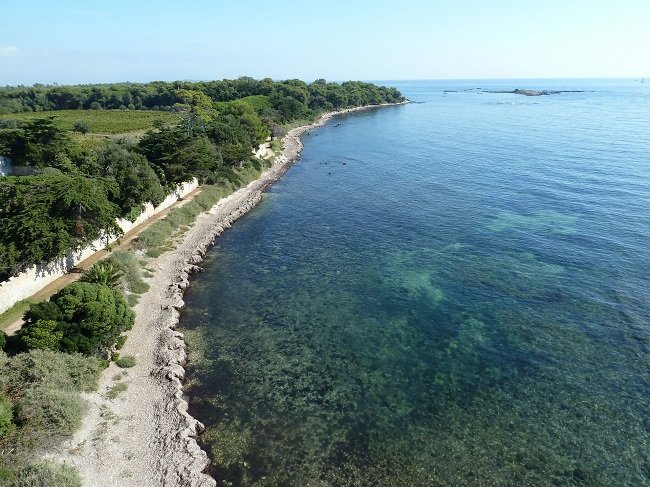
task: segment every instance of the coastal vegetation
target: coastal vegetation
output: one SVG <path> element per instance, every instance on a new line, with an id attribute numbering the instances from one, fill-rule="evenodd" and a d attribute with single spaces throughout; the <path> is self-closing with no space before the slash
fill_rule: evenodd
<path id="1" fill-rule="evenodd" d="M 78 393 L 95 391 L 102 368 L 101 361 L 94 357 L 37 349 L 10 357 L 0 351 L 0 484 L 15 486 L 40 485 L 80 485 L 57 479 L 73 479 L 77 477 L 73 470 L 48 463 L 38 463 L 30 465 L 36 448 L 44 449 L 56 443 L 79 427 L 85 406 Z M 47 483 L 47 479 L 56 479 L 58 483 Z"/>
<path id="2" fill-rule="evenodd" d="M 156 205 L 179 183 L 196 177 L 202 183 L 214 184 L 227 190 L 241 186 L 248 170 L 259 171 L 251 152 L 264 140 L 282 135 L 282 125 L 299 119 L 312 118 L 322 111 L 360 105 L 402 101 L 401 94 L 395 89 L 360 82 L 332 83 L 318 80 L 310 84 L 297 80 L 280 81 L 240 79 L 194 83 L 126 83 L 110 85 L 8 87 L 0 88 L 0 112 L 12 114 L 3 118 L 0 127 L 0 154 L 8 157 L 28 175 L 0 177 L 0 197 L 5 203 L 0 210 L 0 281 L 16 275 L 31 266 L 59 258 L 99 238 L 122 233 L 114 220 L 119 217 L 135 220 L 146 202 Z M 150 129 L 136 138 L 102 139 L 98 144 L 84 144 L 78 139 L 97 129 L 110 133 L 139 130 Z"/>
<path id="3" fill-rule="evenodd" d="M 203 186 L 200 194 L 145 230 L 134 244 L 135 250 L 152 258 L 171 248 L 201 213 L 209 209 L 219 200 L 258 177 L 273 161 L 253 158 L 253 151 L 269 138 L 274 152 L 281 150 L 279 138 L 293 122 L 312 119 L 324 111 L 362 105 L 402 101 L 398 90 L 357 82 L 342 83 L 258 80 L 242 78 L 202 83 L 164 83 L 67 86 L 0 87 L 0 155 L 10 158 L 17 175 L 0 178 L 0 221 L 0 281 L 16 275 L 30 267 L 54 261 L 97 241 L 107 243 L 122 232 L 115 219 L 135 220 L 148 202 L 157 205 L 181 183 L 196 177 Z M 152 276 L 146 260 L 121 249 L 83 273 L 79 281 L 68 285 L 44 302 L 24 301 L 8 312 L 12 316 L 24 313 L 24 325 L 12 338 L 0 333 L 0 338 L 0 404 L 0 484 L 5 485 L 81 485 L 75 469 L 49 462 L 35 461 L 37 454 L 78 429 L 85 407 L 79 393 L 95 390 L 102 370 L 111 358 L 120 369 L 135 366 L 134 356 L 118 354 L 135 319 L 131 307 L 149 287 L 143 278 Z M 113 399 L 127 387 L 120 382 L 106 394 Z"/>

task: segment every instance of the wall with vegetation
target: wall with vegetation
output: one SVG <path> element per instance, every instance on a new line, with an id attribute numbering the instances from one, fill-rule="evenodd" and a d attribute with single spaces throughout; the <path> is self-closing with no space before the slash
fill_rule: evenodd
<path id="1" fill-rule="evenodd" d="M 0 313 L 5 311 L 18 301 L 30 296 L 65 274 L 73 267 L 99 250 L 105 247 L 107 243 L 105 239 L 93 241 L 90 245 L 78 251 L 70 251 L 66 256 L 54 261 L 33 266 L 18 275 L 0 283 Z M 167 208 L 196 189 L 199 181 L 195 178 L 191 181 L 182 183 L 155 208 L 151 203 L 146 203 L 144 209 L 138 218 L 132 222 L 126 219 L 118 219 L 117 224 L 125 233 Z M 117 240 L 113 238 L 108 243 Z"/>

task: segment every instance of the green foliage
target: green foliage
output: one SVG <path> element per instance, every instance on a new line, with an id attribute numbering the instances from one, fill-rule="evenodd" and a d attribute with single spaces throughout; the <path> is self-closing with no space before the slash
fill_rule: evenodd
<path id="1" fill-rule="evenodd" d="M 72 433 L 81 423 L 83 408 L 83 403 L 80 396 L 72 392 L 54 389 L 44 385 L 27 390 L 16 402 L 16 419 L 19 427 L 38 430 L 55 431 L 59 433 L 68 434 Z"/>
<path id="2" fill-rule="evenodd" d="M 47 117 L 51 118 L 56 126 L 62 130 L 79 133 L 75 128 L 75 122 L 82 120 L 88 124 L 94 134 L 120 134 L 151 129 L 158 123 L 169 124 L 177 123 L 180 116 L 176 113 L 145 110 L 131 111 L 109 110 L 58 110 L 46 112 Z M 0 128 L 18 128 L 19 124 L 27 122 L 44 116 L 44 112 L 26 112 L 7 115 L 0 115 Z"/>
<path id="3" fill-rule="evenodd" d="M 19 129 L 8 131 L 0 131 L 0 147 L 5 154 L 10 156 L 16 164 L 41 168 L 58 166 L 57 159 L 64 155 L 68 155 L 71 148 L 70 140 L 62 130 L 56 126 L 51 118 L 38 118 L 21 124 Z"/>
<path id="4" fill-rule="evenodd" d="M 89 124 L 84 120 L 76 120 L 73 124 L 73 131 L 78 133 L 85 134 L 89 133 L 91 129 Z"/>
<path id="5" fill-rule="evenodd" d="M 74 468 L 68 465 L 48 461 L 38 463 L 25 468 L 20 472 L 15 480 L 9 484 L 9 487 L 81 487 L 82 483 L 78 473 Z"/>
<path id="6" fill-rule="evenodd" d="M 2 464 L 9 467 L 4 473 L 5 477 L 15 478 L 13 473 L 18 472 L 22 483 L 8 485 L 68 485 L 58 477 L 43 476 L 45 484 L 33 483 L 26 483 L 28 478 L 35 482 L 33 474 L 28 476 L 21 469 L 24 465 L 25 460 L 32 457 L 31 452 L 37 444 L 42 448 L 62 435 L 70 434 L 80 423 L 84 406 L 78 392 L 88 392 L 96 389 L 102 368 L 99 360 L 77 354 L 68 354 L 47 350 L 34 350 L 9 357 L 0 351 L 0 479 L 2 479 Z"/>
<path id="7" fill-rule="evenodd" d="M 3 437 L 10 433 L 15 427 L 13 421 L 13 417 L 12 404 L 10 400 L 0 391 L 0 437 Z"/>
<path id="8" fill-rule="evenodd" d="M 103 284 L 76 282 L 65 287 L 51 298 L 50 302 L 33 304 L 25 316 L 25 323 L 17 335 L 22 350 L 29 350 L 34 348 L 59 350 L 69 352 L 80 352 L 87 355 L 96 355 L 110 348 L 116 341 L 119 335 L 133 326 L 134 314 L 122 293 Z"/>
<path id="9" fill-rule="evenodd" d="M 110 143 L 94 152 L 91 156 L 86 159 L 82 166 L 85 173 L 96 177 L 106 178 L 113 181 L 117 189 L 112 196 L 112 201 L 120 207 L 120 216 L 132 215 L 137 218 L 145 202 L 150 202 L 155 206 L 161 203 L 165 197 L 165 192 L 155 171 L 144 156 L 133 151 L 124 144 Z"/>
<path id="10" fill-rule="evenodd" d="M 150 285 L 142 280 L 140 278 L 140 280 L 129 283 L 129 289 L 132 293 L 137 294 L 143 294 L 149 290 L 150 289 Z"/>
<path id="11" fill-rule="evenodd" d="M 110 255 L 104 262 L 109 263 L 120 272 L 123 273 L 121 285 L 125 291 L 135 292 L 144 289 L 147 285 L 142 279 L 140 265 L 135 255 L 130 252 L 123 250 L 117 250 Z"/>
<path id="12" fill-rule="evenodd" d="M 172 105 L 183 101 L 183 94 L 192 91 L 202 92 L 214 102 L 225 102 L 238 99 L 249 100 L 256 110 L 268 110 L 263 97 L 271 98 L 275 93 L 290 98 L 308 106 L 327 109 L 339 107 L 349 100 L 359 103 L 378 101 L 392 102 L 401 101 L 401 94 L 396 89 L 376 86 L 367 83 L 349 82 L 341 85 L 320 79 L 310 84 L 298 80 L 274 81 L 268 78 L 256 80 L 247 76 L 232 80 L 197 82 L 181 82 L 121 83 L 105 85 L 49 86 L 40 85 L 29 87 L 20 86 L 0 88 L 0 113 L 34 112 L 48 110 L 95 109 L 117 109 L 121 106 L 128 107 L 132 106 L 138 111 L 145 107 L 155 110 L 170 110 Z"/>
<path id="13" fill-rule="evenodd" d="M 116 349 L 119 350 L 123 347 L 125 343 L 127 338 L 126 335 L 120 335 L 117 340 L 115 346 Z"/>
<path id="14" fill-rule="evenodd" d="M 89 392 L 96 389 L 98 380 L 102 369 L 101 365 L 97 359 L 77 354 L 68 354 L 47 350 L 33 350 L 27 353 L 21 353 L 9 358 L 0 352 L 0 391 L 5 390 L 10 397 L 21 397 L 26 390 L 44 385 L 51 388 L 72 392 Z"/>
<path id="15" fill-rule="evenodd" d="M 123 272 L 115 267 L 111 261 L 104 261 L 97 263 L 83 273 L 80 279 L 81 282 L 86 282 L 105 285 L 112 288 L 116 288 L 120 283 L 124 274 Z"/>
<path id="16" fill-rule="evenodd" d="M 155 222 L 140 234 L 134 244 L 137 249 L 142 250 L 152 250 L 164 246 L 173 233 L 175 228 L 168 222 L 163 219 Z"/>
<path id="17" fill-rule="evenodd" d="M 180 127 L 159 127 L 158 129 L 147 132 L 143 137 L 138 144 L 139 150 L 147 159 L 152 164 L 157 167 L 162 177 L 163 183 L 167 184 L 179 182 L 183 181 L 183 167 L 175 161 L 175 156 L 179 150 L 188 145 L 191 139 L 187 133 Z"/>
<path id="18" fill-rule="evenodd" d="M 120 393 L 125 391 L 128 389 L 128 385 L 126 383 L 122 382 L 123 383 L 118 383 L 114 385 L 108 390 L 106 395 L 109 399 L 114 400 Z"/>
<path id="19" fill-rule="evenodd" d="M 119 358 L 115 361 L 116 365 L 121 368 L 131 368 L 135 366 L 136 364 L 136 359 L 134 356 L 126 355 L 128 356 L 123 356 Z"/>
<path id="20" fill-rule="evenodd" d="M 3 223 L 0 227 L 0 276 L 2 280 L 12 275 L 16 275 L 29 266 L 64 256 L 72 249 L 78 249 L 103 235 L 110 234 L 118 235 L 122 230 L 116 225 L 117 207 L 107 199 L 110 185 L 99 180 L 60 174 L 52 174 L 30 177 L 0 177 L 0 199 L 4 202 L 0 207 L 0 219 Z"/>
<path id="21" fill-rule="evenodd" d="M 47 349 L 52 350 L 58 350 L 64 334 L 57 321 L 50 319 L 36 319 L 32 324 L 19 334 L 21 346 L 24 350 L 39 349 L 43 350 Z"/>

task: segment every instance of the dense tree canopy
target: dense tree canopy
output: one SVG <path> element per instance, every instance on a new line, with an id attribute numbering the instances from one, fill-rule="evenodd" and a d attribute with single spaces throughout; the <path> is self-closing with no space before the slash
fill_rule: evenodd
<path id="1" fill-rule="evenodd" d="M 107 234 L 117 234 L 121 232 L 114 219 L 118 216 L 118 207 L 107 198 L 113 186 L 107 180 L 92 179 L 76 175 L 48 174 L 28 177 L 0 177 L 0 222 L 0 276 L 5 279 L 31 265 L 66 255 L 69 250 L 81 248 L 88 242 Z"/>
<path id="2" fill-rule="evenodd" d="M 86 355 L 95 355 L 105 352 L 116 342 L 119 335 L 133 326 L 135 316 L 121 292 L 104 284 L 84 282 L 76 282 L 65 287 L 51 298 L 49 302 L 33 304 L 25 315 L 25 323 L 17 335 L 20 345 L 24 350 L 37 349 L 46 349 L 82 353 Z"/>
<path id="3" fill-rule="evenodd" d="M 165 193 L 157 174 L 144 156 L 132 150 L 124 144 L 110 143 L 97 150 L 87 158 L 82 166 L 84 173 L 90 176 L 109 179 L 116 183 L 117 193 L 112 197 L 112 201 L 119 206 L 121 216 L 129 216 L 136 217 L 140 212 L 143 203 L 150 202 L 157 205 L 163 201 Z"/>
<path id="4" fill-rule="evenodd" d="M 67 109 L 88 109 L 95 108 L 114 109 L 131 106 L 135 109 L 173 109 L 175 104 L 187 104 L 188 100 L 195 99 L 196 94 L 188 95 L 188 91 L 200 92 L 214 102 L 226 102 L 257 95 L 271 97 L 273 108 L 288 119 L 295 118 L 314 110 L 339 108 L 369 103 L 396 102 L 402 100 L 400 92 L 394 88 L 378 86 L 364 82 L 329 83 L 322 79 L 309 84 L 299 80 L 274 81 L 268 78 L 256 80 L 247 76 L 232 80 L 193 82 L 177 81 L 173 82 L 129 83 L 65 86 L 47 85 L 21 86 L 0 88 L 0 113 L 10 113 Z"/>
<path id="5" fill-rule="evenodd" d="M 254 149 L 270 135 L 280 136 L 282 124 L 298 119 L 311 118 L 323 111 L 361 105 L 402 101 L 402 95 L 395 89 L 360 82 L 330 83 L 320 79 L 310 84 L 300 80 L 276 81 L 243 77 L 236 80 L 201 82 L 180 82 L 124 83 L 103 85 L 8 87 L 0 88 L 0 113 L 69 109 L 110 109 L 131 107 L 135 109 L 169 109 L 182 114 L 180 124 L 160 124 L 141 137 L 138 143 L 100 141 L 101 147 L 82 148 L 76 140 L 47 117 L 22 122 L 4 119 L 0 129 L 0 155 L 9 156 L 17 166 L 30 166 L 42 175 L 0 178 L 0 221 L 0 281 L 20 272 L 31 265 L 57 258 L 107 233 L 120 233 L 114 219 L 119 216 L 133 219 L 138 216 L 145 202 L 159 203 L 176 184 L 197 177 L 202 183 L 233 180 L 232 168 L 250 160 Z M 90 127 L 78 120 L 73 129 L 79 133 L 86 132 Z"/>

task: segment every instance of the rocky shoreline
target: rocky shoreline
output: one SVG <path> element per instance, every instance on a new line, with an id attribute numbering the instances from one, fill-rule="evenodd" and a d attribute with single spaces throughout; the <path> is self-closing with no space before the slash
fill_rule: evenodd
<path id="1" fill-rule="evenodd" d="M 183 384 L 187 354 L 183 334 L 176 330 L 184 303 L 183 295 L 189 284 L 189 275 L 202 269 L 198 267 L 209 247 L 221 233 L 258 204 L 265 189 L 282 176 L 299 156 L 302 149 L 301 135 L 328 122 L 332 117 L 387 105 L 372 105 L 323 114 L 314 124 L 293 129 L 283 138 L 284 150 L 272 166 L 247 186 L 222 199 L 209 211 L 199 216 L 178 246 L 149 263 L 157 271 L 149 281 L 151 287 L 136 306 L 136 323 L 121 353 L 136 356 L 137 364 L 126 372 L 113 364 L 103 373 L 98 391 L 84 396 L 90 406 L 79 431 L 48 457 L 74 465 L 79 470 L 85 485 L 95 487 L 119 485 L 125 487 L 195 486 L 212 487 L 217 482 L 204 472 L 209 464 L 208 456 L 197 444 L 196 437 L 205 427 L 188 413 L 188 404 L 183 394 Z M 125 384 L 123 392 L 113 398 L 110 393 L 117 383 Z"/>

